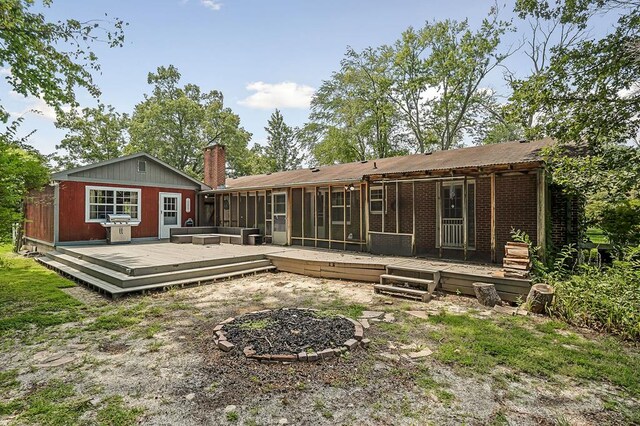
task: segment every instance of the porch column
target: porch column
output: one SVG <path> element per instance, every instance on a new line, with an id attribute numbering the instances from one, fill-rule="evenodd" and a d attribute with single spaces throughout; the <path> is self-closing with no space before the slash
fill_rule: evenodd
<path id="1" fill-rule="evenodd" d="M 546 173 L 544 169 L 539 169 L 537 172 L 537 244 L 540 248 L 539 253 L 544 262 L 545 257 L 546 241 Z"/>
<path id="2" fill-rule="evenodd" d="M 496 192 L 495 186 L 496 184 L 496 177 L 495 172 L 492 172 L 490 176 L 490 223 L 491 245 L 491 261 L 495 263 L 497 259 L 496 258 L 496 222 L 495 218 L 496 214 L 495 210 Z"/>
<path id="3" fill-rule="evenodd" d="M 467 224 L 468 220 L 468 202 L 467 197 L 468 193 L 467 188 L 467 178 L 465 175 L 463 183 L 462 199 L 463 217 L 463 252 L 464 260 L 467 260 L 468 232 L 468 228 Z"/>

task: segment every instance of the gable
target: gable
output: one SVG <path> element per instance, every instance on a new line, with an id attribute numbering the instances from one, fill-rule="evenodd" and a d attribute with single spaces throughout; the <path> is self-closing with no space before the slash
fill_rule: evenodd
<path id="1" fill-rule="evenodd" d="M 201 186 L 192 179 L 173 170 L 165 165 L 146 155 L 139 155 L 131 157 L 124 157 L 115 161 L 110 161 L 90 167 L 83 167 L 54 175 L 54 179 L 58 178 L 62 180 L 84 180 L 92 182 L 102 182 L 154 186 L 182 187 L 197 188 Z M 145 168 L 144 172 L 138 172 L 138 161 L 145 161 Z"/>

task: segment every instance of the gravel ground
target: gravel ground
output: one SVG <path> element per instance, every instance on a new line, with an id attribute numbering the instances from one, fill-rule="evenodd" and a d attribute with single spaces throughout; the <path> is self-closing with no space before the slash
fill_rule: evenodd
<path id="1" fill-rule="evenodd" d="M 469 373 L 427 357 L 415 360 L 402 355 L 404 342 L 392 333 L 412 324 L 407 311 L 469 313 L 480 318 L 490 318 L 495 313 L 480 309 L 473 300 L 453 295 L 443 296 L 426 304 L 410 302 L 375 295 L 368 284 L 319 279 L 283 273 L 261 275 L 199 287 L 158 293 L 111 302 L 82 287 L 65 290 L 92 308 L 124 312 L 143 302 L 148 313 L 140 322 L 111 330 L 92 330 L 88 327 L 95 318 L 49 328 L 37 334 L 30 332 L 0 346 L 0 365 L 18 370 L 19 387 L 10 392 L 10 397 L 18 397 L 54 378 L 74 385 L 75 392 L 96 406 L 113 395 L 121 395 L 127 405 L 144 409 L 138 423 L 156 425 L 214 425 L 235 424 L 258 425 L 294 424 L 299 425 L 484 425 L 488 424 L 541 425 L 565 424 L 580 425 L 623 424 L 622 415 L 605 407 L 613 401 L 638 404 L 637 396 L 625 395 L 611 385 L 559 378 L 552 380 L 515 373 L 505 369 L 494 371 L 491 376 Z M 264 309 L 287 307 L 308 307 L 345 313 L 354 305 L 394 315 L 391 324 L 372 320 L 364 335 L 374 341 L 368 349 L 359 348 L 345 356 L 316 363 L 264 364 L 217 350 L 213 341 L 212 326 L 226 318 Z M 95 414 L 89 408 L 82 419 L 88 423 L 96 422 Z M 0 415 L 0 424 L 11 424 L 16 418 Z"/>

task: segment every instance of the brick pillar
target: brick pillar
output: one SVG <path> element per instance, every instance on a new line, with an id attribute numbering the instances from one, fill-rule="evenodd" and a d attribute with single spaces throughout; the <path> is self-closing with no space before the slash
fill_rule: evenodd
<path id="1" fill-rule="evenodd" d="M 220 187 L 224 187 L 226 178 L 225 168 L 226 162 L 225 148 L 223 145 L 215 144 L 204 148 L 204 183 L 214 189 Z"/>

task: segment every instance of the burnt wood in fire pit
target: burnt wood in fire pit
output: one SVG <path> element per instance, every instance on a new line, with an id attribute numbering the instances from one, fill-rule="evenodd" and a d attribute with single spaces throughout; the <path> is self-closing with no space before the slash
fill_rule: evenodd
<path id="1" fill-rule="evenodd" d="M 327 315 L 318 311 L 296 308 L 282 308 L 284 309 L 262 311 L 250 313 L 237 317 L 219 327 L 217 333 L 221 331 L 224 338 L 245 353 L 247 357 L 265 360 L 289 361 L 293 360 L 306 361 L 313 360 L 313 356 L 308 357 L 303 354 L 316 354 L 328 349 L 339 349 L 344 347 L 346 342 L 356 338 L 357 331 L 362 332 L 362 328 L 356 321 L 337 315 Z M 289 357 L 281 359 L 285 354 Z"/>

